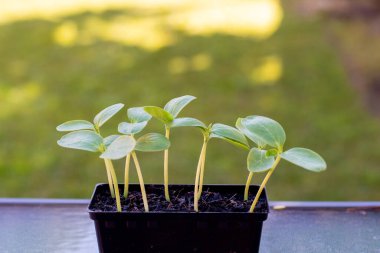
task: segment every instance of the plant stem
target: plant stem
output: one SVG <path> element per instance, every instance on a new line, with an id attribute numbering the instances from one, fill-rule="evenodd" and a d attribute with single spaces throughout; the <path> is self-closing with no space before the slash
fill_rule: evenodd
<path id="1" fill-rule="evenodd" d="M 113 198 L 115 198 L 115 194 L 113 185 L 111 173 L 109 167 L 108 167 L 106 159 L 104 159 L 106 168 L 107 175 L 108 181 L 109 186 L 112 199 Z"/>
<path id="2" fill-rule="evenodd" d="M 202 163 L 202 159 L 205 148 L 207 144 L 206 140 L 204 140 L 201 151 L 200 156 L 198 162 L 197 168 L 195 181 L 194 188 L 194 209 L 197 213 L 198 211 L 198 195 L 199 185 L 200 175 Z"/>
<path id="3" fill-rule="evenodd" d="M 200 198 L 202 193 L 203 183 L 205 167 L 205 163 L 207 147 L 207 141 L 206 139 L 203 155 L 201 159 L 201 167 L 200 180 L 199 187 L 197 195 L 198 199 Z"/>
<path id="4" fill-rule="evenodd" d="M 247 201 L 248 199 L 249 190 L 249 186 L 250 186 L 253 175 L 253 172 L 249 172 L 248 178 L 245 186 L 244 197 L 244 201 Z"/>
<path id="5" fill-rule="evenodd" d="M 135 152 L 133 150 L 132 155 L 132 157 L 134 161 L 138 177 L 140 185 L 143 201 L 145 212 L 149 212 L 149 208 L 146 193 L 143 178 L 140 166 Z"/>
<path id="6" fill-rule="evenodd" d="M 115 193 L 117 209 L 118 212 L 121 212 L 121 206 L 120 195 L 119 190 L 118 183 L 115 171 L 111 160 L 107 159 L 105 159 L 106 165 L 109 169 L 112 177 Z"/>
<path id="7" fill-rule="evenodd" d="M 168 150 L 167 148 L 164 152 L 164 185 L 165 197 L 167 201 L 170 201 L 170 198 L 168 184 L 169 184 L 168 181 L 169 181 L 168 178 Z M 169 139 L 170 133 L 170 128 L 166 126 L 165 129 L 165 136 L 168 140 Z"/>
<path id="8" fill-rule="evenodd" d="M 276 159 L 272 167 L 268 172 L 263 181 L 261 185 L 250 208 L 249 212 L 252 213 L 253 213 L 255 207 L 264 188 L 270 177 L 274 171 L 281 159 L 281 156 L 279 155 L 277 155 Z"/>
<path id="9" fill-rule="evenodd" d="M 104 159 L 106 168 L 107 176 L 110 192 L 112 198 L 115 198 L 115 194 L 112 179 L 113 181 L 112 177 L 109 167 L 108 167 L 106 159 Z M 102 154 L 104 152 L 106 148 L 104 147 L 106 146 L 102 145 L 100 150 L 101 150 Z M 99 130 L 100 129 L 96 128 L 96 132 L 99 134 L 100 134 Z"/>
<path id="10" fill-rule="evenodd" d="M 124 197 L 127 198 L 129 189 L 129 174 L 130 162 L 131 154 L 129 153 L 126 158 L 125 169 L 124 187 Z"/>

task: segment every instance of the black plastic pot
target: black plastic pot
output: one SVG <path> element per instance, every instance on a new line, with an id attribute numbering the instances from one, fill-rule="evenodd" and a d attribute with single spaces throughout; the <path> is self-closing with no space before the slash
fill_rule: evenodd
<path id="1" fill-rule="evenodd" d="M 107 212 L 93 211 L 94 200 L 98 194 L 102 194 L 107 191 L 108 184 L 97 184 L 89 206 L 89 217 L 94 220 L 98 242 L 99 251 L 108 253 L 119 252 L 125 252 L 138 253 L 143 252 L 180 253 L 194 252 L 207 253 L 250 253 L 259 252 L 259 248 L 263 223 L 267 218 L 269 210 L 265 190 L 260 197 L 264 203 L 264 210 L 258 213 L 236 212 L 223 213 L 209 212 L 151 212 L 147 213 L 139 212 Z M 204 189 L 221 193 L 233 193 L 242 194 L 245 186 L 237 185 L 205 185 Z M 193 191 L 193 185 L 171 185 L 170 188 L 180 187 L 187 191 Z M 130 191 L 139 191 L 139 185 L 130 185 Z M 257 192 L 258 186 L 253 185 L 249 188 L 251 193 Z M 151 187 L 157 187 L 157 185 L 146 185 L 147 194 Z M 118 186 L 122 193 L 123 185 Z"/>

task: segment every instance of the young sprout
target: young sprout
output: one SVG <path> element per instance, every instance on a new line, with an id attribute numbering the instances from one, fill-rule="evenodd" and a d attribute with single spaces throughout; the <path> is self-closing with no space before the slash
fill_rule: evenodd
<path id="1" fill-rule="evenodd" d="M 109 146 L 106 150 L 101 156 L 101 158 L 113 160 L 124 158 L 130 154 L 132 156 L 136 169 L 140 185 L 143 201 L 145 211 L 149 213 L 149 208 L 146 193 L 142 174 L 140 166 L 136 155 L 136 151 L 149 152 L 161 151 L 169 148 L 170 144 L 169 140 L 164 136 L 160 134 L 156 133 L 150 133 L 144 135 L 136 140 L 132 135 L 122 135 L 116 138 Z"/>
<path id="2" fill-rule="evenodd" d="M 236 123 L 236 127 L 251 140 L 256 143 L 258 147 L 250 150 L 247 160 L 248 169 L 250 172 L 247 182 L 246 193 L 253 173 L 263 172 L 268 171 L 254 199 L 249 211 L 252 213 L 266 184 L 282 158 L 307 170 L 315 172 L 320 172 L 325 170 L 327 166 L 326 163 L 320 155 L 310 149 L 295 147 L 284 152 L 284 145 L 286 138 L 285 131 L 279 123 L 269 118 L 261 116 L 249 116 L 245 118 L 239 118 Z"/>
<path id="3" fill-rule="evenodd" d="M 76 120 L 68 121 L 58 126 L 57 130 L 61 132 L 70 132 L 62 137 L 57 143 L 61 146 L 67 148 L 78 149 L 93 152 L 97 152 L 104 153 L 107 147 L 115 138 L 115 136 L 111 136 L 104 138 L 100 135 L 100 127 L 125 106 L 119 103 L 106 108 L 96 115 L 92 123 L 85 120 Z M 117 209 L 120 213 L 121 207 L 120 198 L 116 174 L 112 162 L 108 159 L 104 159 L 110 191 L 112 198 L 116 198 Z"/>
<path id="4" fill-rule="evenodd" d="M 159 107 L 155 106 L 144 106 L 144 110 L 152 116 L 157 119 L 164 123 L 165 129 L 165 137 L 170 140 L 170 128 L 172 128 L 173 122 L 176 118 L 182 109 L 193 100 L 195 99 L 195 96 L 186 95 L 184 96 L 178 97 L 171 100 L 165 105 L 163 109 Z M 164 152 L 164 187 L 165 197 L 167 201 L 171 201 L 170 200 L 168 185 L 169 178 L 168 173 L 168 159 L 169 161 L 168 152 L 168 148 Z M 191 119 L 190 117 L 186 119 Z"/>
<path id="5" fill-rule="evenodd" d="M 118 129 L 119 132 L 125 135 L 129 135 L 133 137 L 136 134 L 142 131 L 146 126 L 148 122 L 151 118 L 151 115 L 145 112 L 143 108 L 144 107 L 132 107 L 134 108 L 129 108 L 127 111 L 127 115 L 129 122 L 123 122 L 119 124 Z M 124 196 L 126 199 L 128 195 L 129 185 L 129 169 L 130 165 L 131 153 L 128 153 L 126 157 L 125 167 L 124 184 Z"/>
<path id="6" fill-rule="evenodd" d="M 219 138 L 227 141 L 235 145 L 249 150 L 249 146 L 247 141 L 244 135 L 240 133 L 237 129 L 227 125 L 217 123 L 217 124 L 210 125 L 206 128 L 201 128 L 203 135 L 203 139 L 204 139 L 199 159 L 196 174 L 194 190 L 194 209 L 197 213 L 199 210 L 198 203 L 201 196 L 203 184 L 205 165 L 206 153 L 208 141 L 212 138 Z"/>

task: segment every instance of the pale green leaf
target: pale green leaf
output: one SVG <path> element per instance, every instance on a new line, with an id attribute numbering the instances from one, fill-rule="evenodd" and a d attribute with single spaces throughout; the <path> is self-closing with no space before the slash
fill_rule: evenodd
<path id="1" fill-rule="evenodd" d="M 171 124 L 170 126 L 171 128 L 178 127 L 199 127 L 202 129 L 203 129 L 207 128 L 205 124 L 198 120 L 194 118 L 184 117 L 182 118 L 175 118 Z"/>
<path id="2" fill-rule="evenodd" d="M 82 130 L 78 131 L 75 131 L 67 134 L 62 137 L 57 143 L 61 146 L 67 148 L 76 149 L 94 152 L 97 152 L 101 150 L 103 143 L 103 138 L 99 135 L 93 131 L 87 130 Z"/>
<path id="3" fill-rule="evenodd" d="M 115 139 L 108 147 L 105 151 L 100 157 L 100 158 L 104 159 L 108 159 L 115 160 L 120 159 L 126 156 L 135 149 L 136 142 L 133 137 L 124 135 L 122 135 Z"/>
<path id="4" fill-rule="evenodd" d="M 146 121 L 142 121 L 144 122 L 133 123 L 123 122 L 118 125 L 118 130 L 120 133 L 129 135 L 132 134 L 136 134 L 140 132 L 144 129 L 148 122 Z"/>
<path id="5" fill-rule="evenodd" d="M 281 149 L 282 149 L 286 139 L 285 131 L 280 124 L 272 119 L 266 117 L 260 116 L 249 116 L 242 119 L 241 124 L 250 134 L 246 136 L 253 141 L 260 146 L 260 145 L 264 144 Z"/>
<path id="6" fill-rule="evenodd" d="M 68 121 L 56 127 L 57 131 L 65 132 L 68 131 L 88 130 L 95 130 L 94 126 L 91 122 L 84 120 L 70 120 L 72 121 Z"/>
<path id="7" fill-rule="evenodd" d="M 120 103 L 117 104 L 113 105 L 112 105 L 106 108 L 97 114 L 94 119 L 94 123 L 97 128 L 99 128 L 100 127 L 112 117 L 124 107 L 124 104 Z"/>
<path id="8" fill-rule="evenodd" d="M 164 110 L 165 110 L 175 117 L 173 118 L 177 117 L 177 116 L 183 108 L 193 100 L 197 98 L 195 97 L 190 95 L 186 95 L 184 96 L 178 97 L 171 100 L 165 105 Z"/>
<path id="9" fill-rule="evenodd" d="M 142 136 L 137 140 L 135 150 L 139 151 L 148 152 L 152 152 L 165 150 L 169 148 L 170 144 L 170 142 L 164 135 L 156 133 L 150 133 Z"/>
<path id="10" fill-rule="evenodd" d="M 148 121 L 150 120 L 152 116 L 148 113 L 145 111 L 143 107 L 135 107 L 127 109 L 127 113 L 128 119 L 133 123 L 137 123 L 141 122 Z"/>
<path id="11" fill-rule="evenodd" d="M 251 140 L 255 142 L 257 145 L 257 146 L 262 148 L 265 147 L 266 144 L 262 142 L 252 133 L 241 123 L 243 119 L 242 118 L 238 118 L 235 125 L 237 129 Z"/>
<path id="12" fill-rule="evenodd" d="M 212 126 L 211 131 L 210 138 L 218 138 L 223 139 L 231 143 L 244 148 L 249 149 L 249 145 L 246 139 L 242 133 L 237 130 L 237 129 L 227 125 L 217 123 Z"/>
<path id="13" fill-rule="evenodd" d="M 163 109 L 159 107 L 153 106 L 145 106 L 144 109 L 145 111 L 155 118 L 161 121 L 165 124 L 169 124 L 173 121 L 173 117 L 170 113 Z"/>
<path id="14" fill-rule="evenodd" d="M 270 169 L 273 165 L 275 161 L 275 160 L 274 156 L 267 156 L 267 151 L 265 150 L 261 150 L 257 148 L 252 148 L 248 154 L 247 163 L 248 170 L 252 172 L 264 172 Z"/>
<path id="15" fill-rule="evenodd" d="M 324 160 L 320 155 L 313 151 L 309 149 L 303 148 L 293 148 L 289 150 L 288 150 L 280 155 L 281 157 L 282 158 L 290 162 L 303 168 L 311 171 L 318 172 L 326 170 L 327 166 L 326 162 Z"/>
<path id="16" fill-rule="evenodd" d="M 121 136 L 119 135 L 111 135 L 109 136 L 104 138 L 103 141 L 104 144 L 106 148 L 116 139 Z"/>

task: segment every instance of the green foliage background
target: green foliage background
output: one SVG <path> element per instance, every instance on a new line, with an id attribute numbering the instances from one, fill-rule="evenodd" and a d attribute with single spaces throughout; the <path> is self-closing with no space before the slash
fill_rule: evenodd
<path id="1" fill-rule="evenodd" d="M 191 35 L 175 30 L 171 31 L 178 42 L 153 52 L 136 47 L 100 39 L 89 45 L 77 45 L 62 47 L 54 42 L 51 35 L 62 22 L 73 21 L 80 28 L 86 19 L 95 17 L 107 20 L 116 15 L 129 15 L 129 10 L 118 9 L 95 14 L 90 12 L 64 17 L 59 21 L 49 21 L 36 19 L 0 24 L 0 197 L 40 197 L 89 198 L 95 183 L 107 181 L 103 161 L 97 158 L 96 154 L 60 148 L 56 143 L 61 135 L 54 129 L 58 124 L 71 119 L 82 119 L 91 120 L 97 112 L 109 105 L 120 102 L 125 103 L 127 107 L 150 105 L 162 106 L 171 98 L 189 94 L 198 97 L 179 115 L 197 118 L 207 123 L 216 122 L 233 125 L 236 118 L 254 114 L 268 116 L 280 122 L 287 133 L 286 149 L 296 146 L 307 147 L 320 153 L 327 161 L 328 171 L 318 174 L 305 171 L 284 161 L 280 165 L 268 185 L 270 198 L 280 200 L 378 200 L 380 196 L 380 154 L 380 122 L 363 108 L 349 81 L 336 52 L 327 38 L 324 27 L 329 24 L 323 19 L 304 19 L 287 9 L 279 30 L 267 40 L 261 41 L 252 38 L 218 34 L 207 36 Z M 244 184 L 248 173 L 246 167 L 247 152 L 215 138 L 210 144 L 207 155 L 205 181 L 211 183 Z M 197 129 L 182 128 L 171 131 L 172 145 L 170 152 L 170 182 L 175 183 L 193 183 L 197 161 L 203 138 Z M 283 71 L 281 79 L 269 85 L 262 85 L 251 80 L 248 73 L 267 55 L 276 55 L 282 59 Z M 188 70 L 180 74 L 169 73 L 168 65 L 173 57 L 191 58 L 198 54 L 207 54 L 212 60 L 212 65 L 203 71 Z M 139 154 L 146 183 L 163 183 L 163 153 L 145 154 Z M 118 122 L 126 119 L 126 109 L 105 125 L 106 133 L 116 132 Z M 160 123 L 152 121 L 149 130 L 163 133 L 164 129 Z M 121 181 L 123 162 L 115 163 Z M 257 184 L 262 180 L 262 174 L 253 179 Z M 131 181 L 138 182 L 134 170 Z"/>

